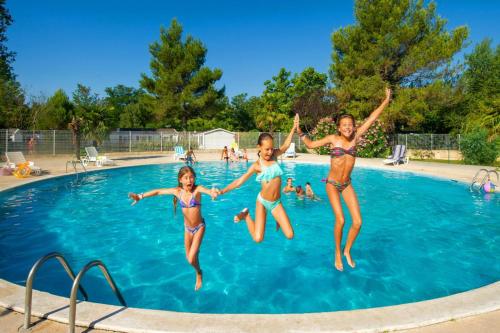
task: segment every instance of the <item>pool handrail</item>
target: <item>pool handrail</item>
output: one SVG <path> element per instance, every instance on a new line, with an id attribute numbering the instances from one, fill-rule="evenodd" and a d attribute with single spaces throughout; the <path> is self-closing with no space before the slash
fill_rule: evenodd
<path id="1" fill-rule="evenodd" d="M 76 298 L 79 287 L 80 281 L 88 270 L 94 266 L 98 266 L 105 277 L 108 283 L 120 302 L 124 307 L 128 307 L 124 299 L 105 265 L 99 260 L 93 260 L 84 266 L 78 274 L 75 279 L 72 286 L 70 298 L 69 324 L 69 333 L 75 333 L 76 309 Z"/>
<path id="2" fill-rule="evenodd" d="M 38 270 L 46 261 L 52 258 L 56 258 L 61 264 L 72 280 L 74 281 L 76 277 L 74 273 L 66 260 L 63 255 L 57 252 L 52 252 L 47 254 L 35 262 L 30 271 L 28 277 L 26 281 L 25 294 L 25 305 L 24 326 L 23 324 L 24 329 L 29 329 L 31 316 L 32 298 L 33 281 Z M 85 300 L 88 300 L 88 296 L 83 287 L 79 286 L 78 288 L 84 297 Z"/>
<path id="3" fill-rule="evenodd" d="M 490 175 L 493 174 L 491 173 L 496 174 L 497 180 L 498 183 L 499 179 L 499 175 L 497 171 L 493 169 L 490 170 L 482 168 L 483 169 L 479 169 L 473 178 L 471 183 L 470 186 L 470 191 L 474 191 L 474 185 L 477 183 L 479 186 L 477 190 L 479 191 L 486 182 L 488 180 L 490 180 Z M 484 170 L 485 173 L 480 182 L 478 181 L 479 177 Z"/>

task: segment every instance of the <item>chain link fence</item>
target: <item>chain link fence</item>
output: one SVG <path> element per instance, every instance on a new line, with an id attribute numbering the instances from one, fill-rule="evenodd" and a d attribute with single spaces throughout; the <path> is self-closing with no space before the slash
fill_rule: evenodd
<path id="1" fill-rule="evenodd" d="M 99 143 L 93 140 L 81 139 L 80 145 L 82 150 L 81 155 L 85 155 L 84 146 L 97 146 L 102 153 L 125 152 L 162 152 L 173 151 L 175 146 L 181 146 L 185 149 L 217 149 L 237 143 L 240 149 L 251 149 L 256 147 L 260 132 L 231 132 L 221 129 L 216 129 L 208 132 L 178 132 L 174 130 L 144 131 L 135 131 L 123 130 L 110 132 L 106 139 Z M 68 130 L 38 130 L 0 129 L 0 151 L 1 155 L 8 151 L 20 151 L 26 154 L 36 154 L 51 155 L 74 154 L 74 141 L 72 132 Z M 436 134 L 397 134 L 389 137 L 389 141 L 392 146 L 398 144 L 405 144 L 408 149 L 433 150 L 460 150 L 460 135 Z M 281 145 L 289 133 L 272 133 L 276 144 Z M 298 152 L 305 151 L 304 146 L 298 136 L 294 134 L 293 141 Z"/>

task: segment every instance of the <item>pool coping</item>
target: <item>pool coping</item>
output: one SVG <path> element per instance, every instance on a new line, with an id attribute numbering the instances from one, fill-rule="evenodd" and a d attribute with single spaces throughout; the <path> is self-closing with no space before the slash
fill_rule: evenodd
<path id="1" fill-rule="evenodd" d="M 82 301 L 77 304 L 76 325 L 98 329 L 126 332 L 258 332 L 266 331 L 279 332 L 378 332 L 416 328 L 494 311 L 500 309 L 500 281 L 477 289 L 440 298 L 418 302 L 384 307 L 345 311 L 297 314 L 201 314 L 132 308 Z M 68 323 L 69 309 L 69 299 L 34 290 L 33 295 L 32 315 L 63 323 Z M 0 306 L 19 312 L 24 313 L 24 300 L 25 288 L 7 281 L 0 279 Z"/>
<path id="2" fill-rule="evenodd" d="M 289 314 L 202 314 L 130 308 L 80 301 L 77 308 L 77 325 L 99 329 L 129 332 L 189 332 L 193 331 L 212 332 L 245 332 L 262 331 L 285 332 L 315 332 L 319 331 L 340 332 L 376 332 L 416 328 L 499 310 L 500 306 L 500 280 L 487 286 L 440 298 L 418 302 L 377 308 L 319 313 Z M 33 293 L 33 315 L 68 324 L 69 299 L 36 290 Z M 19 312 L 24 314 L 24 288 L 0 278 L 0 306 Z M 445 174 L 431 174 L 414 170 L 380 167 L 373 165 L 366 165 L 357 167 L 398 172 L 408 172 L 439 179 L 451 179 L 459 182 L 468 183 L 463 179 L 456 179 Z M 0 191 L 4 191 L 39 181 L 72 174 L 55 174 L 45 176 L 26 183 L 3 187 Z M 300 163 L 322 164 L 322 161 L 292 161 Z M 132 167 L 134 165 L 127 165 L 112 168 Z M 162 164 L 166 162 L 159 162 L 154 164 Z M 99 171 L 104 169 L 94 169 Z"/>

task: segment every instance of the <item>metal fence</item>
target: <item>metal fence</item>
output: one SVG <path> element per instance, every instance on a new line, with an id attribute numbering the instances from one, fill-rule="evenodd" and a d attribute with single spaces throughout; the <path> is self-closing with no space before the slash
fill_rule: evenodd
<path id="1" fill-rule="evenodd" d="M 177 132 L 173 131 L 167 132 L 145 131 L 113 131 L 100 143 L 86 139 L 81 139 L 82 156 L 85 154 L 84 147 L 89 146 L 97 146 L 102 153 L 122 152 L 156 152 L 173 151 L 175 146 L 182 146 L 186 149 L 220 149 L 225 145 L 229 145 L 234 140 L 240 148 L 256 148 L 259 132 L 245 132 L 211 131 L 212 135 L 196 132 Z M 6 151 L 20 151 L 26 154 L 40 154 L 49 155 L 74 154 L 74 144 L 71 130 L 45 130 L 41 131 L 10 129 L 2 129 L 0 133 L 0 152 L 2 157 Z M 460 150 L 460 135 L 436 134 L 397 134 L 389 137 L 389 145 L 404 144 L 410 149 L 438 150 L 442 149 L 451 150 Z M 280 146 L 289 133 L 272 133 L 276 143 Z M 293 140 L 299 153 L 304 147 L 298 136 L 294 135 Z M 225 140 L 219 141 L 222 135 L 226 136 Z"/>
<path id="2" fill-rule="evenodd" d="M 182 146 L 186 149 L 221 149 L 225 145 L 229 146 L 233 141 L 237 143 L 240 149 L 247 148 L 255 148 L 260 132 L 234 132 L 222 131 L 220 135 L 225 135 L 225 140 L 219 140 L 216 132 L 209 136 L 205 133 L 193 132 L 171 132 L 165 133 L 153 131 L 113 131 L 101 142 L 82 138 L 80 143 L 81 155 L 85 155 L 84 146 L 97 146 L 100 152 L 104 153 L 121 152 L 160 152 L 173 151 L 175 146 Z M 20 151 L 26 154 L 36 154 L 51 155 L 74 154 L 74 140 L 71 130 L 34 130 L 0 129 L 0 155 L 8 151 Z M 279 146 L 283 142 L 288 134 L 278 133 L 272 133 Z M 293 141 L 299 150 L 303 147 L 297 135 L 294 135 Z"/>
<path id="3" fill-rule="evenodd" d="M 400 144 L 404 144 L 408 149 L 431 150 L 460 150 L 460 141 L 461 137 L 460 134 L 455 135 L 445 134 L 396 134 L 391 136 L 389 141 L 393 145 Z"/>

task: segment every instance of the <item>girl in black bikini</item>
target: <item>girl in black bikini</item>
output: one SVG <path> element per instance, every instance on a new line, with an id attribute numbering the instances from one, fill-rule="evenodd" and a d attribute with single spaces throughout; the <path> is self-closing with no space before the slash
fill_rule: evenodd
<path id="1" fill-rule="evenodd" d="M 362 136 L 375 121 L 389 103 L 391 92 L 390 88 L 386 88 L 386 95 L 384 100 L 378 108 L 374 110 L 359 128 L 355 128 L 355 123 L 352 115 L 342 115 L 337 121 L 338 135 L 329 135 L 322 139 L 315 141 L 310 140 L 299 128 L 298 132 L 307 148 L 315 148 L 330 144 L 332 147 L 330 153 L 331 158 L 330 169 L 326 182 L 326 191 L 335 215 L 335 226 L 334 230 L 335 246 L 335 266 L 339 271 L 343 270 L 341 250 L 341 245 L 344 222 L 344 216 L 340 200 L 340 195 L 342 195 L 352 217 L 352 224 L 349 231 L 345 247 L 343 253 L 349 265 L 354 268 L 355 263 L 351 256 L 350 251 L 355 240 L 359 233 L 362 222 L 358 200 L 351 183 L 351 173 L 355 164 L 356 152 L 356 144 Z"/>
<path id="2" fill-rule="evenodd" d="M 196 175 L 193 169 L 189 166 L 184 166 L 179 170 L 178 177 L 178 187 L 172 188 L 158 189 L 139 194 L 129 193 L 129 197 L 134 200 L 132 206 L 144 198 L 160 195 L 174 195 L 174 212 L 178 201 L 184 216 L 184 227 L 185 225 L 184 240 L 187 260 L 192 265 L 196 272 L 196 279 L 195 290 L 201 289 L 202 284 L 202 271 L 199 262 L 198 257 L 205 230 L 205 221 L 202 217 L 201 212 L 201 193 L 209 195 L 215 200 L 218 190 L 214 189 L 210 190 L 200 185 L 195 184 Z"/>

